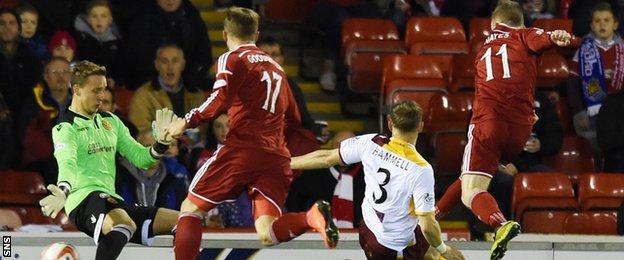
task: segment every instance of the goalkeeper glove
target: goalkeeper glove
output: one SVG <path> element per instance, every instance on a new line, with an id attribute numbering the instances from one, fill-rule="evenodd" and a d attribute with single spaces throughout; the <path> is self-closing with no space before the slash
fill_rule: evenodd
<path id="1" fill-rule="evenodd" d="M 52 194 L 47 196 L 38 202 L 41 206 L 42 213 L 46 216 L 53 218 L 55 218 L 59 212 L 63 209 L 67 197 L 67 193 L 69 193 L 68 189 L 65 191 L 53 184 L 51 184 L 46 187 Z"/>
<path id="2" fill-rule="evenodd" d="M 166 145 L 166 146 L 170 145 L 174 138 L 171 136 L 166 136 L 166 132 L 165 130 L 173 121 L 178 120 L 178 116 L 174 115 L 173 111 L 167 108 L 163 108 L 156 111 L 156 115 L 155 119 L 152 123 L 152 133 L 155 139 L 158 143 Z"/>

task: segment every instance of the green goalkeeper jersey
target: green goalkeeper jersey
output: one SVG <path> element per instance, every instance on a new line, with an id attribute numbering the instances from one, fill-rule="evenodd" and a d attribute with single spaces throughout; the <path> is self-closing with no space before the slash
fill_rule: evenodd
<path id="1" fill-rule="evenodd" d="M 151 155 L 149 147 L 145 147 L 137 142 L 130 134 L 128 129 L 116 115 L 106 112 L 99 112 L 91 119 L 67 109 L 65 113 L 59 117 L 59 122 L 52 130 L 52 135 L 54 146 L 54 155 L 58 163 L 59 173 L 57 182 L 59 186 L 65 185 L 69 187 L 70 191 L 65 204 L 65 210 L 68 215 L 72 211 L 93 191 L 101 191 L 117 198 L 122 199 L 115 191 L 116 164 L 115 159 L 116 152 L 118 152 L 139 168 L 146 169 L 153 165 L 158 160 Z"/>

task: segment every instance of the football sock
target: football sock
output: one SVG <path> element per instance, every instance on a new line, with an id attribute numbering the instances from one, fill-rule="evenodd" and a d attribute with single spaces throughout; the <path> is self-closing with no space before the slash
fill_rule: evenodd
<path id="1" fill-rule="evenodd" d="M 198 256 L 201 243 L 202 232 L 201 225 L 201 216 L 193 213 L 183 213 L 178 220 L 177 228 L 175 233 L 174 244 L 175 260 L 195 260 Z"/>
<path id="2" fill-rule="evenodd" d="M 306 212 L 299 212 L 295 213 L 289 213 L 285 214 L 274 221 L 271 228 L 271 236 L 273 240 L 274 244 L 281 242 L 289 241 L 298 236 L 306 232 L 306 230 L 310 227 L 307 222 Z"/>
<path id="3" fill-rule="evenodd" d="M 458 179 L 451 184 L 441 198 L 437 203 L 436 215 L 436 219 L 441 219 L 457 205 L 461 203 L 461 181 L 462 180 Z"/>
<path id="4" fill-rule="evenodd" d="M 113 260 L 117 258 L 120 254 L 123 248 L 133 235 L 133 231 L 129 227 L 125 225 L 115 225 L 109 233 L 101 237 L 98 243 L 96 251 L 96 260 Z"/>
<path id="5" fill-rule="evenodd" d="M 474 194 L 471 203 L 471 208 L 473 213 L 483 222 L 487 224 L 491 227 L 495 229 L 503 225 L 507 221 L 504 216 L 501 212 L 495 199 L 487 191 L 483 191 L 476 194 Z"/>

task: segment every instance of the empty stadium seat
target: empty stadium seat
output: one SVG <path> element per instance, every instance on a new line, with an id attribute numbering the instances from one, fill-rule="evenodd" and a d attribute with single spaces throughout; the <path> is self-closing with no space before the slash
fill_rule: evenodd
<path id="1" fill-rule="evenodd" d="M 560 97 L 558 102 L 555 102 L 555 109 L 558 116 L 561 122 L 564 134 L 574 134 L 574 130 L 572 120 L 572 118 L 569 113 L 566 98 L 562 97 Z"/>
<path id="2" fill-rule="evenodd" d="M 541 210 L 537 211 L 528 211 L 524 212 L 522 219 L 518 219 L 522 224 L 522 233 L 535 233 L 556 234 L 560 234 L 564 233 L 564 224 L 566 219 L 569 215 L 574 213 L 574 211 L 568 210 Z"/>
<path id="3" fill-rule="evenodd" d="M 550 156 L 546 156 L 542 162 L 556 171 L 570 173 L 595 172 L 595 169 L 591 146 L 587 140 L 581 137 L 574 135 L 565 135 L 563 139 L 563 143 L 561 148 L 557 154 Z"/>
<path id="4" fill-rule="evenodd" d="M 544 29 L 546 31 L 560 30 L 564 30 L 570 33 L 572 33 L 572 31 L 573 23 L 571 19 L 537 19 L 533 22 L 532 27 Z"/>
<path id="5" fill-rule="evenodd" d="M 405 37 L 406 45 L 410 49 L 410 53 L 423 54 L 455 54 L 468 53 L 468 45 L 466 41 L 465 33 L 458 19 L 450 17 L 416 17 L 410 19 L 407 24 Z"/>
<path id="6" fill-rule="evenodd" d="M 14 211 L 10 209 L 4 209 L 0 208 L 0 229 L 1 231 L 3 227 L 7 227 L 11 230 L 18 228 L 23 225 L 20 216 Z"/>
<path id="7" fill-rule="evenodd" d="M 471 43 L 474 39 L 475 40 L 481 41 L 491 34 L 491 19 L 489 18 L 484 18 L 478 17 L 480 18 L 473 18 L 470 20 L 469 35 L 469 40 Z"/>
<path id="8" fill-rule="evenodd" d="M 524 213 L 530 210 L 574 210 L 578 208 L 578 205 L 571 182 L 566 174 L 552 172 L 550 173 L 523 173 L 516 175 L 514 182 L 514 188 L 512 198 L 512 213 L 515 218 L 521 222 L 525 220 Z"/>
<path id="9" fill-rule="evenodd" d="M 60 212 L 55 219 L 49 218 L 42 214 L 40 206 L 21 206 L 19 207 L 5 207 L 5 209 L 9 209 L 14 211 L 18 214 L 22 221 L 22 225 L 31 224 L 47 224 L 66 225 L 70 223 L 68 217 L 63 210 Z"/>
<path id="10" fill-rule="evenodd" d="M 617 235 L 617 218 L 615 212 L 578 212 L 568 215 L 564 223 L 563 232 L 565 234 L 575 234 L 598 235 Z"/>
<path id="11" fill-rule="evenodd" d="M 0 172 L 0 177 L 2 180 L 0 183 L 0 193 L 7 193 L 30 194 L 47 194 L 43 179 L 38 172 L 4 171 L 2 172 Z"/>
<path id="12" fill-rule="evenodd" d="M 342 26 L 341 42 L 343 47 L 351 40 L 399 40 L 399 34 L 394 23 L 390 20 L 378 19 L 352 18 L 345 20 Z"/>
<path id="13" fill-rule="evenodd" d="M 306 17 L 308 13 L 317 1 L 295 0 L 268 0 L 265 5 L 265 17 L 270 20 L 279 21 L 299 21 Z"/>
<path id="14" fill-rule="evenodd" d="M 568 63 L 562 55 L 555 53 L 547 53 L 542 56 L 539 63 L 538 68 L 538 72 L 536 86 L 539 88 L 553 88 L 561 84 L 565 84 L 568 78 Z"/>
<path id="15" fill-rule="evenodd" d="M 380 107 L 382 111 L 380 114 L 380 127 L 384 125 L 383 115 L 383 109 L 386 109 L 394 103 L 406 100 L 414 100 L 419 104 L 425 113 L 427 113 L 429 104 L 429 100 L 435 93 L 447 93 L 446 87 L 448 82 L 444 76 L 450 74 L 443 69 L 449 61 L 441 57 L 429 56 L 403 55 L 392 55 L 384 58 L 382 71 Z M 425 114 L 422 118 L 426 118 Z"/>
<path id="16" fill-rule="evenodd" d="M 362 93 L 379 94 L 379 90 L 383 58 L 390 55 L 401 54 L 406 54 L 403 41 L 388 41 L 366 40 L 358 40 L 356 41 L 351 41 L 347 44 L 345 54 L 345 66 L 347 69 L 347 85 L 353 92 Z"/>
<path id="17" fill-rule="evenodd" d="M 467 54 L 454 56 L 452 74 L 452 82 L 450 86 L 450 91 L 455 92 L 465 90 L 474 90 L 475 86 L 475 68 L 474 70 L 475 54 L 473 53 Z"/>
<path id="18" fill-rule="evenodd" d="M 619 208 L 624 198 L 624 175 L 620 174 L 594 173 L 580 175 L 582 176 L 579 183 L 579 202 L 581 209 L 585 211 L 589 210 L 604 209 L 608 209 L 610 210 Z"/>
<path id="19" fill-rule="evenodd" d="M 124 88 L 115 88 L 114 91 L 115 102 L 116 110 L 116 114 L 123 116 L 127 116 L 128 114 L 129 106 L 131 101 L 134 94 L 134 91 Z"/>
<path id="20" fill-rule="evenodd" d="M 424 118 L 425 124 L 431 133 L 448 130 L 459 130 L 466 131 L 471 110 L 473 106 L 474 94 L 473 92 L 458 92 L 460 93 L 440 94 L 442 93 L 437 94 L 430 99 L 428 116 Z"/>

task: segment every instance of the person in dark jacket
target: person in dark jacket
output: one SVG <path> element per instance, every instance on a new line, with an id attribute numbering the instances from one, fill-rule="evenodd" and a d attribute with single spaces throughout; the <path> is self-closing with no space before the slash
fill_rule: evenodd
<path id="1" fill-rule="evenodd" d="M 71 73 L 70 65 L 64 58 L 56 57 L 46 64 L 43 76 L 44 80 L 32 88 L 33 96 L 31 99 L 25 101 L 19 115 L 18 124 L 18 139 L 21 145 L 20 164 L 20 168 L 24 170 L 40 172 L 43 176 L 44 180 L 47 184 L 56 183 L 57 172 L 56 161 L 53 156 L 53 147 L 51 134 L 52 128 L 55 125 L 57 117 L 65 111 L 70 103 L 69 84 Z"/>
<path id="2" fill-rule="evenodd" d="M 29 49 L 27 46 L 20 42 L 19 34 L 21 30 L 21 25 L 19 17 L 15 10 L 11 9 L 3 8 L 0 11 L 0 92 L 4 97 L 8 107 L 14 116 L 18 114 L 22 103 L 26 99 L 31 96 L 31 89 L 41 78 L 41 63 L 33 53 Z"/>
<path id="3" fill-rule="evenodd" d="M 600 110 L 597 120 L 597 136 L 598 142 L 603 152 L 604 160 L 604 172 L 624 172 L 624 91 L 607 96 Z"/>
<path id="4" fill-rule="evenodd" d="M 10 111 L 7 106 L 2 95 L 0 93 L 0 142 L 6 147 L 13 147 L 15 138 L 14 133 L 14 125 L 12 119 L 10 115 Z M 13 164 L 15 157 L 15 151 L 12 149 L 5 149 L 0 155 L 0 170 L 7 170 L 11 168 Z"/>
<path id="5" fill-rule="evenodd" d="M 187 61 L 183 77 L 186 85 L 208 90 L 211 86 L 208 81 L 208 71 L 212 64 L 211 46 L 205 23 L 201 18 L 197 9 L 187 0 L 178 0 L 172 1 L 156 0 L 145 8 L 143 13 L 136 17 L 128 32 L 126 50 L 127 65 L 126 84 L 128 88 L 135 89 L 147 81 L 151 80 L 156 74 L 153 64 L 157 49 L 164 44 L 176 44 L 182 48 Z"/>
<path id="6" fill-rule="evenodd" d="M 120 32 L 114 22 L 109 3 L 105 0 L 94 0 L 89 2 L 87 7 L 85 13 L 77 16 L 74 22 L 74 27 L 76 31 L 75 37 L 79 54 L 81 60 L 88 60 L 102 65 L 106 67 L 109 76 L 115 81 L 116 85 L 123 85 L 121 73 L 123 63 L 121 58 L 122 52 L 122 40 Z"/>
<path id="7" fill-rule="evenodd" d="M 21 41 L 28 46 L 31 51 L 36 55 L 39 60 L 44 61 L 48 59 L 49 55 L 47 50 L 48 44 L 47 39 L 42 36 L 38 29 L 39 21 L 39 14 L 37 10 L 33 7 L 27 4 L 23 4 L 16 10 L 20 16 L 21 24 L 22 28 L 21 33 Z"/>

